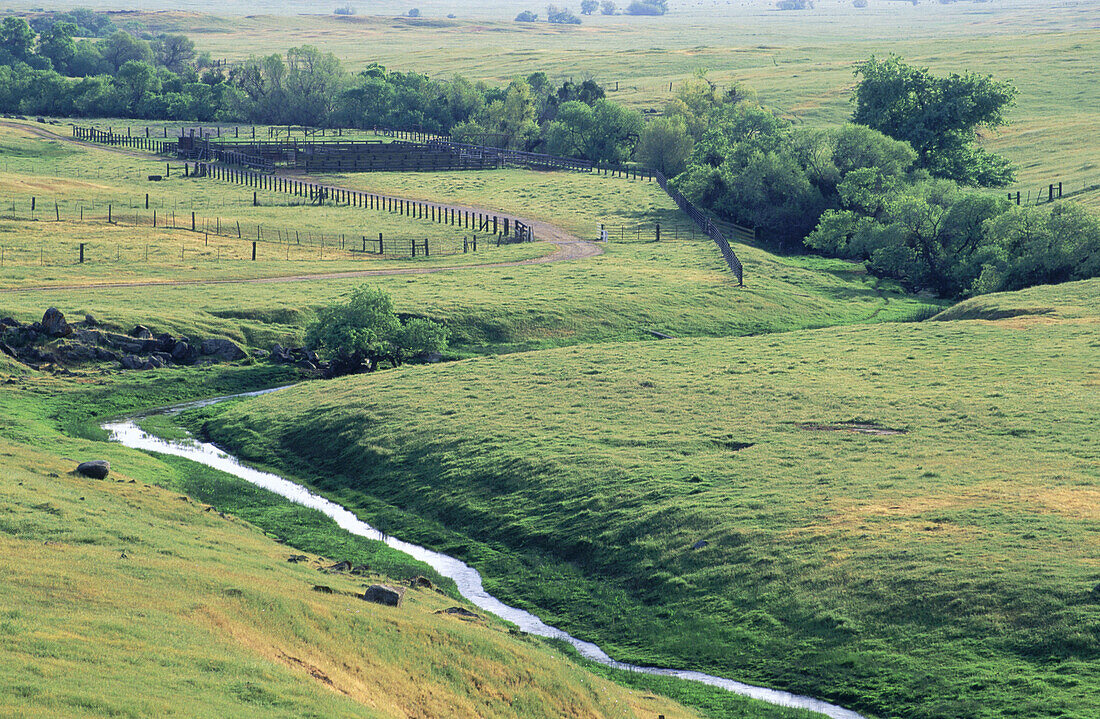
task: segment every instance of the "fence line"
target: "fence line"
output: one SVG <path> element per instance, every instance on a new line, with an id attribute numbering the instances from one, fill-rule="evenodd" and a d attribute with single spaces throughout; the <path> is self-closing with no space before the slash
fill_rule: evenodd
<path id="1" fill-rule="evenodd" d="M 1063 181 L 1047 182 L 1045 187 L 1041 186 L 1034 193 L 1034 198 L 1031 190 L 1016 190 L 1007 192 L 1008 199 L 1018 205 L 1038 205 L 1053 202 L 1060 199 L 1071 198 L 1077 195 L 1100 189 L 1100 182 L 1088 186 L 1087 181 L 1081 181 L 1081 190 L 1075 190 L 1067 186 L 1063 194 Z"/>
<path id="2" fill-rule="evenodd" d="M 739 286 L 743 285 L 743 266 L 730 246 L 724 235 L 714 224 L 709 217 L 695 207 L 682 193 L 668 185 L 667 177 L 657 171 L 657 182 L 685 213 L 714 241 L 730 269 L 737 277 Z M 749 228 L 734 226 L 739 230 L 749 231 Z"/>
<path id="3" fill-rule="evenodd" d="M 82 203 L 75 210 L 70 204 L 61 211 L 64 201 L 34 202 L 37 198 L 19 202 L 14 198 L 3 209 L 0 217 L 16 221 L 74 222 L 112 226 L 147 227 L 191 233 L 206 245 L 211 237 L 240 241 L 239 247 L 244 249 L 246 260 L 251 242 L 251 260 L 257 260 L 257 244 L 281 249 L 273 259 L 290 259 L 291 248 L 299 255 L 306 250 L 317 250 L 321 260 L 326 258 L 325 252 L 343 254 L 345 258 L 365 258 L 370 255 L 392 258 L 447 256 L 479 251 L 479 237 L 476 233 L 448 239 L 433 239 L 418 237 L 384 237 L 380 231 L 376 237 L 361 233 L 324 233 L 309 229 L 249 223 L 213 217 L 203 217 L 194 212 L 179 214 L 145 210 L 118 211 L 113 203 L 102 203 L 98 215 Z M 39 243 L 35 246 L 17 246 L 0 244 L 0 267 L 16 264 L 53 265 L 80 264 L 93 259 L 85 254 L 85 248 L 108 247 L 107 260 L 122 261 L 122 243 L 89 239 L 67 243 Z M 142 253 L 147 262 L 151 248 L 154 254 L 164 254 L 164 245 L 173 241 L 163 238 L 126 246 L 127 255 Z M 480 244 L 501 244 L 499 237 L 481 235 Z M 71 245 L 64 255 L 69 261 L 58 261 L 59 248 Z M 26 214 L 20 213 L 17 208 L 26 208 Z M 45 210 L 38 210 L 37 205 L 43 205 Z M 182 246 L 179 257 L 184 258 Z"/>

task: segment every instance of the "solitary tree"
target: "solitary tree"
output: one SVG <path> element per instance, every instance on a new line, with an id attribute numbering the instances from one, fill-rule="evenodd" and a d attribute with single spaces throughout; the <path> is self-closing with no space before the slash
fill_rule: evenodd
<path id="1" fill-rule="evenodd" d="M 363 370 L 374 371 L 382 360 L 396 366 L 407 360 L 444 350 L 447 345 L 447 332 L 445 327 L 425 319 L 413 319 L 403 324 L 396 314 L 391 298 L 382 290 L 364 285 L 353 291 L 347 302 L 330 305 L 318 311 L 318 319 L 307 328 L 306 344 L 332 362 L 334 374 L 354 373 Z"/>
<path id="2" fill-rule="evenodd" d="M 582 0 L 580 6 L 582 15 L 591 15 L 599 6 L 599 0 Z"/>
<path id="3" fill-rule="evenodd" d="M 919 164 L 935 176 L 953 179 L 965 184 L 983 186 L 1003 186 L 1014 180 L 1014 172 L 1006 159 L 975 146 L 978 127 L 995 127 L 1007 124 L 1006 111 L 1013 103 L 1018 90 L 1009 83 L 970 73 L 940 77 L 931 74 L 927 68 L 914 67 L 893 55 L 882 61 L 872 57 L 856 65 L 855 73 L 860 78 L 854 93 L 855 108 L 853 122 L 874 128 L 893 138 L 909 142 L 917 153 Z"/>

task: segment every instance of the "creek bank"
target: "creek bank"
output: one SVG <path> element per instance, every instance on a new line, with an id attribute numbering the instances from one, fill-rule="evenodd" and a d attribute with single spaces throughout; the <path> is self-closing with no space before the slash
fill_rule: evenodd
<path id="1" fill-rule="evenodd" d="M 286 498 L 292 502 L 321 512 L 350 534 L 379 541 L 426 564 L 442 576 L 453 580 L 460 594 L 476 606 L 516 625 L 522 632 L 567 642 L 585 659 L 619 670 L 674 678 L 701 683 L 772 704 L 817 712 L 833 719 L 865 719 L 856 712 L 814 698 L 747 684 L 695 671 L 641 666 L 615 661 L 596 644 L 576 638 L 523 610 L 507 605 L 484 590 L 480 574 L 473 568 L 456 558 L 386 535 L 360 519 L 354 513 L 298 484 L 277 475 L 249 467 L 213 444 L 191 440 L 180 442 L 162 440 L 141 430 L 132 417 L 102 424 L 113 440 L 128 447 L 185 458 L 232 475 Z M 171 412 L 234 398 L 224 397 L 197 403 L 190 403 L 165 410 Z"/>

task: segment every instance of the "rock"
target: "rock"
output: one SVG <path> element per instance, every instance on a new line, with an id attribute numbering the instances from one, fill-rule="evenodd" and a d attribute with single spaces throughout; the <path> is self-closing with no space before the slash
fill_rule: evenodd
<path id="1" fill-rule="evenodd" d="M 270 353 L 270 357 L 272 361 L 280 363 L 289 364 L 293 362 L 294 360 L 290 352 L 280 344 L 277 343 L 272 346 Z"/>
<path id="2" fill-rule="evenodd" d="M 96 327 L 100 324 L 92 314 L 86 314 L 84 320 L 84 325 L 91 327 Z"/>
<path id="3" fill-rule="evenodd" d="M 79 464 L 76 470 L 79 474 L 96 479 L 104 479 L 108 476 L 110 469 L 110 463 L 105 460 L 91 460 Z"/>
<path id="4" fill-rule="evenodd" d="M 479 615 L 462 607 L 457 606 L 453 606 L 446 609 L 434 612 L 438 614 L 446 614 L 455 615 L 465 619 L 480 619 Z"/>
<path id="5" fill-rule="evenodd" d="M 100 347 L 96 347 L 95 350 L 96 361 L 120 361 L 120 356 L 112 351 Z"/>
<path id="6" fill-rule="evenodd" d="M 390 606 L 399 607 L 406 591 L 402 588 L 395 588 L 384 585 L 371 585 L 365 591 L 362 597 L 363 600 Z"/>
<path id="7" fill-rule="evenodd" d="M 303 562 L 308 561 L 307 555 L 295 554 L 288 557 L 287 562 L 292 563 L 299 563 Z"/>
<path id="8" fill-rule="evenodd" d="M 167 333 L 163 333 L 155 337 L 156 345 L 156 351 L 166 353 L 170 353 L 176 343 L 176 339 Z"/>
<path id="9" fill-rule="evenodd" d="M 81 364 L 93 362 L 97 360 L 96 348 L 83 344 L 64 343 L 59 345 L 55 351 L 56 355 L 61 362 L 65 364 Z"/>
<path id="10" fill-rule="evenodd" d="M 418 576 L 412 579 L 411 579 L 409 583 L 412 588 L 418 588 L 433 589 L 434 587 L 433 583 L 427 578 L 423 576 Z"/>
<path id="11" fill-rule="evenodd" d="M 134 354 L 142 354 L 151 351 L 155 348 L 155 344 L 150 340 L 137 340 L 127 336 L 113 333 L 103 333 L 102 337 L 105 343 L 123 352 Z"/>
<path id="12" fill-rule="evenodd" d="M 294 363 L 294 366 L 311 372 L 317 370 L 317 366 L 311 362 L 307 360 L 303 359 Z"/>
<path id="13" fill-rule="evenodd" d="M 259 349 L 254 349 L 251 353 L 252 357 L 258 360 L 264 360 L 269 356 L 269 352 L 267 350 Z"/>
<path id="14" fill-rule="evenodd" d="M 4 316 L 6 317 L 0 318 L 0 326 L 13 327 L 18 327 L 22 325 L 20 323 L 9 316 Z"/>
<path id="15" fill-rule="evenodd" d="M 121 358 L 120 363 L 123 369 L 130 370 L 144 369 L 145 362 L 142 358 L 136 355 L 128 354 Z"/>
<path id="16" fill-rule="evenodd" d="M 167 365 L 160 357 L 154 356 L 148 357 L 142 367 L 142 369 L 148 370 L 149 369 L 158 369 Z"/>
<path id="17" fill-rule="evenodd" d="M 177 341 L 171 350 L 171 360 L 177 364 L 185 365 L 194 363 L 198 356 L 198 350 L 185 341 Z"/>
<path id="18" fill-rule="evenodd" d="M 10 346 L 4 342 L 0 342 L 0 351 L 14 358 L 17 357 L 15 349 Z"/>
<path id="19" fill-rule="evenodd" d="M 691 546 L 691 550 L 697 550 L 706 547 L 709 543 L 705 540 L 700 540 Z"/>
<path id="20" fill-rule="evenodd" d="M 348 561 L 344 560 L 336 563 L 326 568 L 326 571 L 333 572 L 349 572 L 352 568 L 353 565 Z"/>
<path id="21" fill-rule="evenodd" d="M 41 322 L 42 332 L 51 337 L 65 337 L 73 333 L 73 329 L 66 321 L 63 314 L 55 308 L 51 307 L 45 313 Z"/>
<path id="22" fill-rule="evenodd" d="M 171 363 L 171 355 L 167 353 L 158 351 L 151 354 L 151 359 L 159 360 L 162 365 L 167 365 Z"/>
<path id="23" fill-rule="evenodd" d="M 136 325 L 130 333 L 130 336 L 139 339 L 147 340 L 152 338 L 153 336 L 150 330 L 142 325 Z"/>
<path id="24" fill-rule="evenodd" d="M 332 594 L 335 592 L 332 588 L 325 585 L 315 585 L 312 587 L 312 591 L 328 594 Z"/>
<path id="25" fill-rule="evenodd" d="M 200 352 L 204 355 L 211 356 L 223 361 L 237 361 L 246 357 L 245 352 L 237 345 L 230 340 L 218 338 L 202 340 Z"/>

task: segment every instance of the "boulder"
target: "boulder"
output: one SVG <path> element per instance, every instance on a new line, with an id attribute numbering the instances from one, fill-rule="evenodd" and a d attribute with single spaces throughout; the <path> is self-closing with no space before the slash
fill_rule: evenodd
<path id="1" fill-rule="evenodd" d="M 167 333 L 163 333 L 155 337 L 156 345 L 156 351 L 166 353 L 170 353 L 176 343 L 176 339 Z"/>
<path id="2" fill-rule="evenodd" d="M 120 361 L 120 356 L 114 352 L 100 347 L 96 347 L 95 350 L 96 361 Z"/>
<path id="3" fill-rule="evenodd" d="M 0 351 L 14 358 L 16 357 L 16 350 L 4 342 L 0 341 Z"/>
<path id="4" fill-rule="evenodd" d="M 95 327 L 99 326 L 99 323 L 94 316 L 90 314 L 86 314 L 84 320 L 84 325 L 91 327 Z"/>
<path id="5" fill-rule="evenodd" d="M 317 370 L 317 366 L 311 362 L 307 360 L 303 359 L 295 363 L 295 366 L 302 369 L 307 371 L 312 372 Z"/>
<path id="6" fill-rule="evenodd" d="M 432 589 L 435 587 L 429 578 L 422 576 L 418 576 L 409 581 L 410 586 L 414 588 Z"/>
<path id="7" fill-rule="evenodd" d="M 230 340 L 218 338 L 202 340 L 200 352 L 204 355 L 212 356 L 222 361 L 234 361 L 246 358 L 245 352 L 237 345 Z"/>
<path id="8" fill-rule="evenodd" d="M 481 618 L 479 615 L 462 607 L 457 606 L 453 606 L 446 609 L 437 611 L 436 614 L 448 614 L 457 616 L 464 619 L 472 619 L 476 620 Z"/>
<path id="9" fill-rule="evenodd" d="M 92 362 L 97 360 L 96 348 L 83 344 L 75 343 L 64 343 L 58 345 L 55 351 L 57 357 L 63 364 L 83 364 Z"/>
<path id="10" fill-rule="evenodd" d="M 141 354 L 152 350 L 153 346 L 146 346 L 154 344 L 149 340 L 139 340 L 123 335 L 112 333 L 103 333 L 103 339 L 107 344 L 123 352 L 134 354 Z"/>
<path id="11" fill-rule="evenodd" d="M 139 339 L 147 340 L 148 339 L 152 339 L 153 335 L 149 329 L 142 325 L 136 325 L 130 333 L 130 336 Z"/>
<path id="12" fill-rule="evenodd" d="M 4 316 L 6 317 L 0 318 L 0 327 L 19 327 L 20 323 L 9 316 Z"/>
<path id="13" fill-rule="evenodd" d="M 198 356 L 198 350 L 192 346 L 187 342 L 181 341 L 177 341 L 173 347 L 170 355 L 173 362 L 177 364 L 185 365 L 194 363 Z"/>
<path id="14" fill-rule="evenodd" d="M 144 369 L 145 361 L 139 356 L 131 354 L 127 354 L 121 358 L 120 363 L 123 369 L 131 370 Z"/>
<path id="15" fill-rule="evenodd" d="M 405 590 L 402 588 L 395 588 L 384 585 L 376 585 L 368 586 L 362 597 L 363 600 L 390 606 L 396 607 L 400 606 Z"/>
<path id="16" fill-rule="evenodd" d="M 96 479 L 104 479 L 108 476 L 110 469 L 110 463 L 105 460 L 91 460 L 79 464 L 76 470 L 79 474 Z"/>
<path id="17" fill-rule="evenodd" d="M 51 337 L 65 337 L 71 334 L 73 330 L 67 322 L 64 316 L 58 309 L 51 307 L 45 313 L 41 322 L 42 332 Z"/>
<path id="18" fill-rule="evenodd" d="M 277 343 L 272 346 L 270 353 L 271 360 L 278 363 L 290 364 L 295 360 L 287 349 L 280 344 Z"/>
<path id="19" fill-rule="evenodd" d="M 161 356 L 156 355 L 152 355 L 147 358 L 142 368 L 143 369 L 158 369 L 164 367 L 167 363 L 163 360 Z"/>

